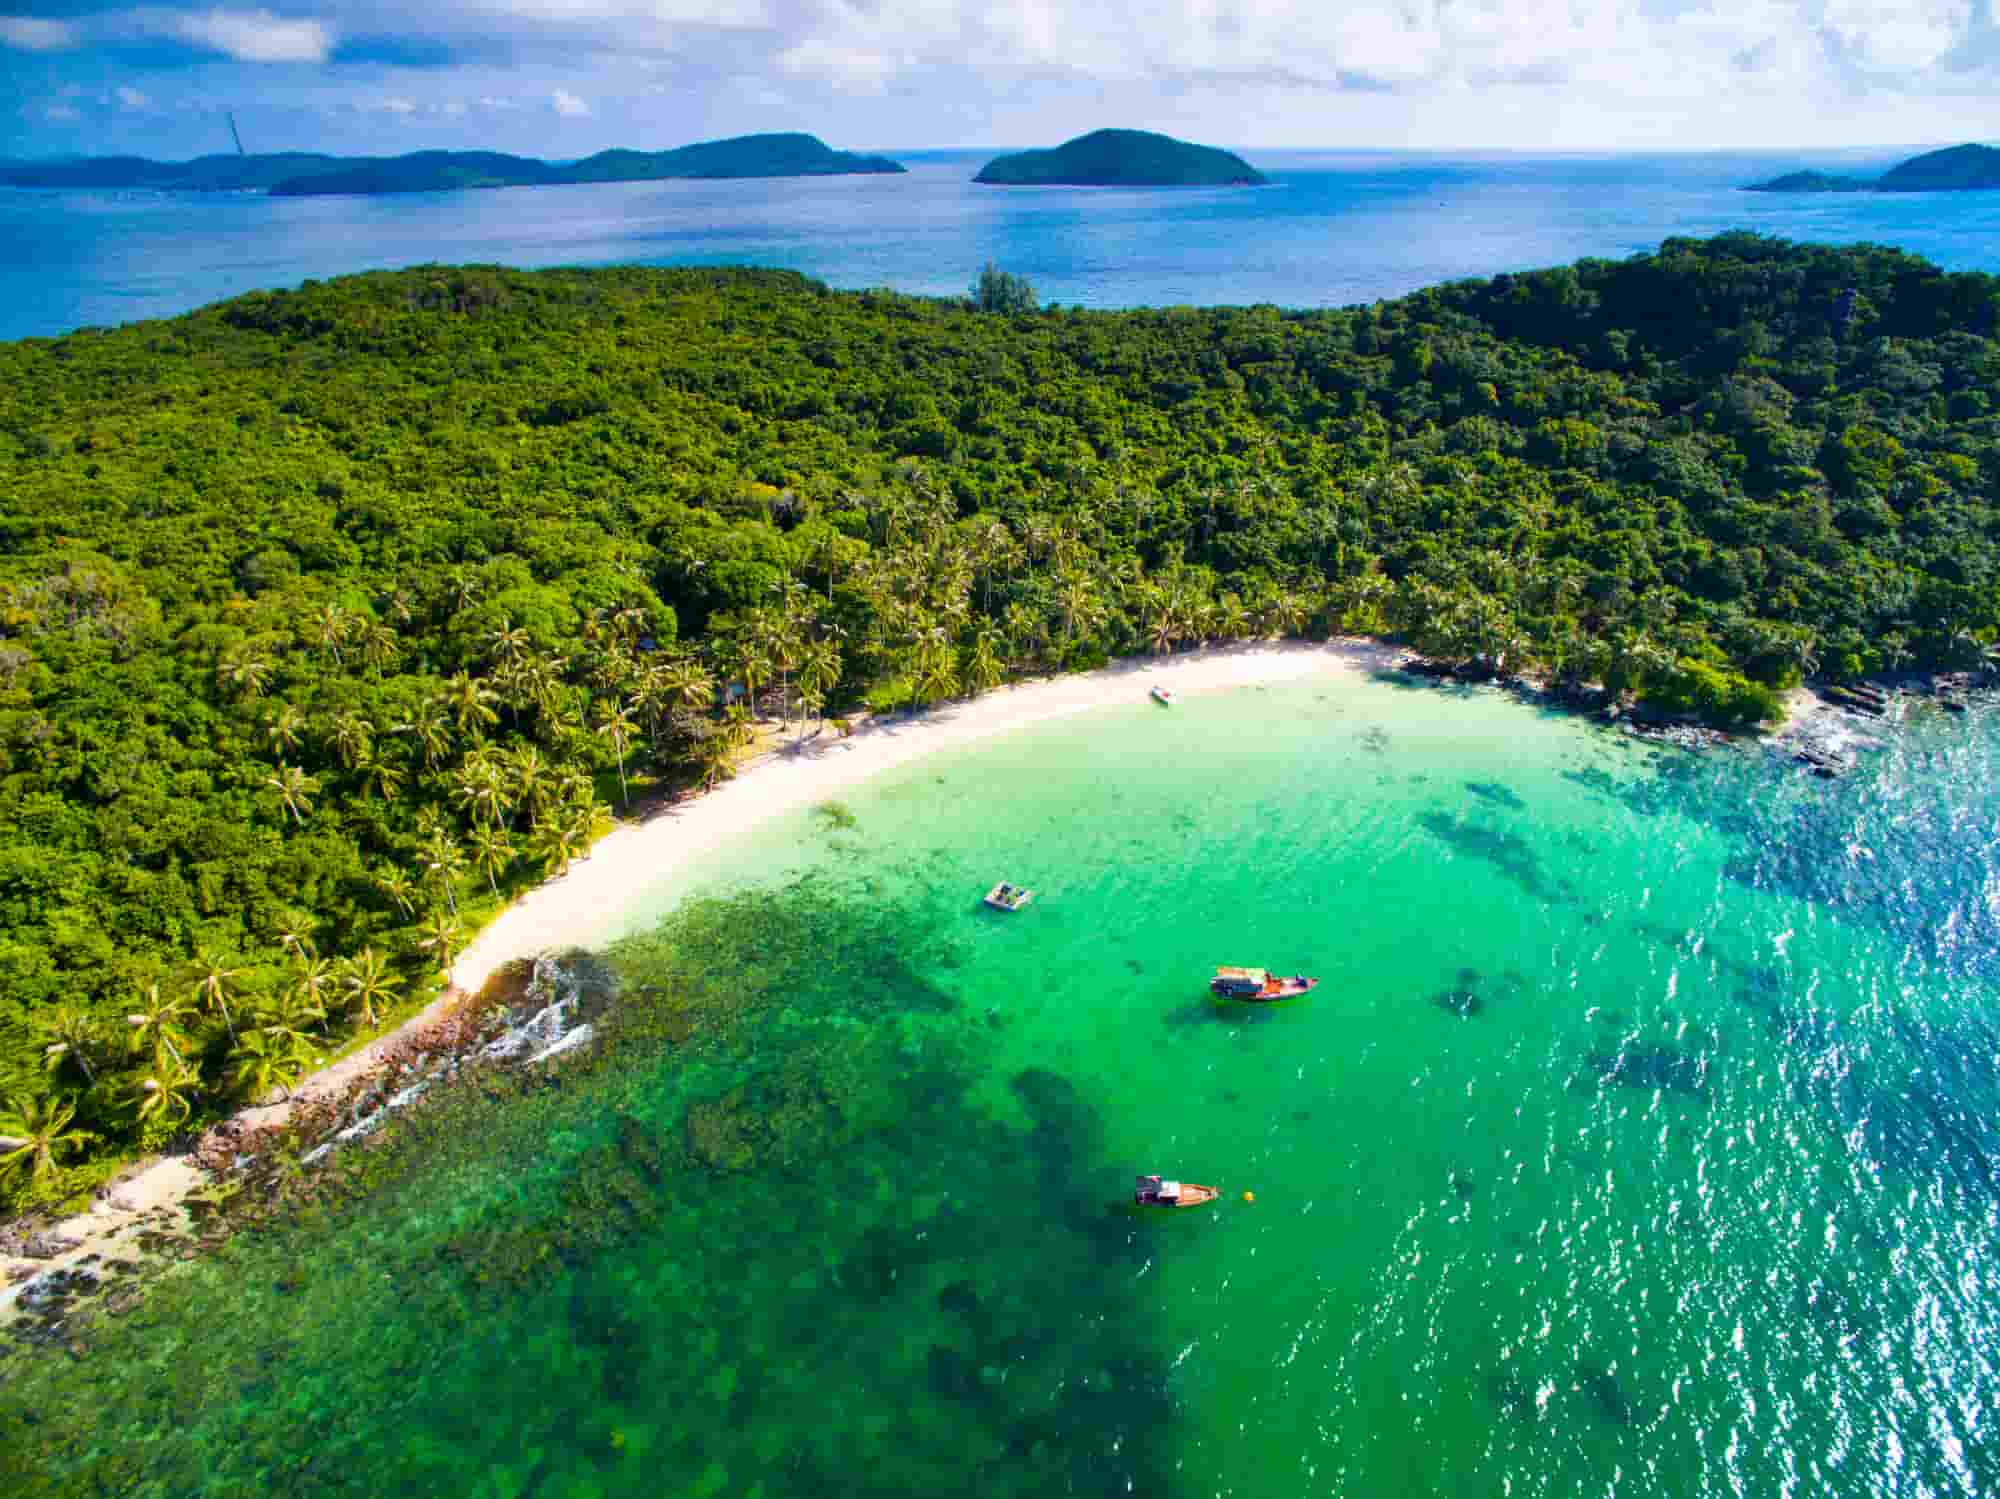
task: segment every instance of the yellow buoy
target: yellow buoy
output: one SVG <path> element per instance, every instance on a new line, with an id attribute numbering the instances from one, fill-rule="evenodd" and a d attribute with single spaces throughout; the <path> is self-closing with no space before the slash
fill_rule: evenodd
<path id="1" fill-rule="evenodd" d="M 1246 1203 L 1255 1203 L 1255 1197 L 1254 1192 L 1246 1191 L 1242 1195 L 1242 1200 Z"/>

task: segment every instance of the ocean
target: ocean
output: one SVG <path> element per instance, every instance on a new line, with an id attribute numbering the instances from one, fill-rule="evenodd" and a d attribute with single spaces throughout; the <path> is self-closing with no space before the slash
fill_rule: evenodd
<path id="1" fill-rule="evenodd" d="M 2000 716 L 1916 710 L 1854 774 L 1830 785 L 1759 749 L 1694 754 L 1645 745 L 1488 689 L 1440 689 L 1384 672 L 1105 707 L 899 766 L 827 803 L 755 828 L 689 881 L 633 895 L 636 934 L 563 963 L 633 1019 L 613 1050 L 520 1093 L 472 1089 L 410 1123 L 372 1194 L 247 1237 L 178 1272 L 75 1362 L 41 1359 L 8 1389 L 10 1460 L 65 1493 L 538 1495 L 1222 1495 L 1977 1496 L 2000 1485 L 2000 1023 Z M 1319 975 L 1315 994 L 1279 1008 L 1218 1005 L 1204 986 L 1220 962 Z M 1137 1211 L 1129 1193 L 1141 1172 L 1219 1186 L 1221 1200 L 1196 1212 Z M 985 910 L 980 894 L 1003 877 L 1038 891 L 1017 915 Z"/>
<path id="2" fill-rule="evenodd" d="M 1183 190 L 994 189 L 970 182 L 987 153 L 895 153 L 911 167 L 906 176 L 624 184 L 389 196 L 280 199 L 248 194 L 0 191 L 0 339 L 58 335 L 80 327 L 171 316 L 247 291 L 418 263 L 498 263 L 512 266 L 750 264 L 798 270 L 838 288 L 884 287 L 924 295 L 962 295 L 988 260 L 1029 279 L 1045 301 L 1096 307 L 1267 303 L 1289 308 L 1340 306 L 1394 297 L 1443 281 L 1649 251 L 1667 237 L 1743 229 L 1825 243 L 1894 244 L 1953 270 L 2000 270 L 2000 193 L 1786 196 L 1742 193 L 1740 186 L 1803 166 L 1871 174 L 1911 153 L 1887 149 L 1865 153 L 1657 155 L 1439 155 L 1328 151 L 1250 152 L 1273 181 L 1265 189 Z"/>

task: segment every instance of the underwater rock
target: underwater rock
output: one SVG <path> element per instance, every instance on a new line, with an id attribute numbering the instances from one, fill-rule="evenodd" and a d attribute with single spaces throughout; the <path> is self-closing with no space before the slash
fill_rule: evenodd
<path id="1" fill-rule="evenodd" d="M 1524 839 L 1511 832 L 1461 821 L 1441 812 L 1427 812 L 1417 819 L 1422 827 L 1461 854 L 1483 860 L 1517 883 L 1532 896 L 1543 899 L 1553 899 L 1553 893 L 1542 873 L 1541 861 Z"/>
<path id="2" fill-rule="evenodd" d="M 1635 1414 L 1633 1405 L 1610 1369 L 1585 1360 L 1577 1366 L 1576 1386 L 1585 1397 L 1596 1417 L 1608 1424 L 1623 1426 L 1632 1424 Z"/>
<path id="3" fill-rule="evenodd" d="M 1483 999 L 1468 990 L 1455 989 L 1438 992 L 1431 997 L 1431 1004 L 1446 1013 L 1462 1018 L 1469 1018 L 1480 1013 L 1484 1006 Z"/>
<path id="4" fill-rule="evenodd" d="M 948 1345 L 932 1344 L 928 1351 L 926 1365 L 929 1386 L 935 1394 L 948 1399 L 966 1400 L 979 1399 L 987 1394 L 988 1388 L 980 1377 L 980 1366 L 971 1357 Z"/>
<path id="5" fill-rule="evenodd" d="M 649 1183 L 658 1184 L 664 1172 L 664 1154 L 658 1140 L 644 1123 L 629 1113 L 621 1112 L 617 1115 L 616 1134 L 618 1151 L 625 1162 L 639 1171 Z"/>
<path id="6" fill-rule="evenodd" d="M 1523 1377 L 1520 1371 L 1511 1366 L 1489 1373 L 1486 1383 L 1487 1396 L 1498 1412 L 1510 1421 L 1538 1417 L 1539 1411 L 1532 1382 Z"/>
<path id="7" fill-rule="evenodd" d="M 1661 1044 L 1635 1044 L 1617 1053 L 1593 1052 L 1588 1059 L 1600 1082 L 1637 1089 L 1697 1093 L 1706 1085 L 1707 1057 Z"/>
<path id="8" fill-rule="evenodd" d="M 1472 1173 L 1460 1167 L 1450 1172 L 1448 1179 L 1450 1187 L 1460 1200 L 1469 1200 L 1477 1193 L 1478 1185 Z"/>
<path id="9" fill-rule="evenodd" d="M 1506 786 L 1496 782 L 1465 782 L 1465 788 L 1469 793 L 1490 803 L 1516 811 L 1525 810 L 1526 804 L 1520 796 Z"/>

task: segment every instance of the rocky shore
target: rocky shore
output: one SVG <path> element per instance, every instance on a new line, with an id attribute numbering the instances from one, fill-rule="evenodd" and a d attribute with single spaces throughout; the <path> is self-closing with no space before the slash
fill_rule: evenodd
<path id="1" fill-rule="evenodd" d="M 503 966 L 476 995 L 453 989 L 415 1021 L 311 1079 L 283 1101 L 241 1112 L 192 1140 L 183 1154 L 170 1155 L 100 1192 L 90 1211 L 49 1226 L 24 1219 L 0 1231 L 6 1283 L 0 1286 L 0 1334 L 42 1343 L 67 1341 L 72 1318 L 86 1309 L 117 1312 L 131 1302 L 145 1273 L 207 1252 L 264 1209 L 276 1206 L 339 1151 L 360 1145 L 392 1117 L 443 1085 L 482 1069 L 539 1067 L 587 1047 L 597 1030 L 595 997 L 563 961 L 548 957 Z"/>

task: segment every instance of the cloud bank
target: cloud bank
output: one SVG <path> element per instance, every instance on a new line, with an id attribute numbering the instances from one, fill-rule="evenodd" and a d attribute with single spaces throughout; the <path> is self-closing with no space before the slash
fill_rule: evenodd
<path id="1" fill-rule="evenodd" d="M 664 145 L 755 129 L 812 129 L 840 145 L 892 147 L 1044 143 L 1107 122 L 1156 128 L 1227 144 L 1560 149 L 1881 144 L 1986 138 L 2000 133 L 2000 0 L 1019 0 L 1003 5 L 958 0 L 438 0 L 421 8 L 385 0 L 292 0 L 185 7 L 54 0 L 0 18 L 0 86 L 22 103 L 0 126 L 0 150 L 79 149 L 92 129 L 115 136 L 123 88 L 157 101 L 192 141 L 205 114 L 227 106 L 282 137 L 269 145 L 367 150 L 375 130 L 424 133 L 426 145 L 499 145 L 554 155 L 616 143 Z M 78 118 L 49 120 L 58 100 Z"/>

